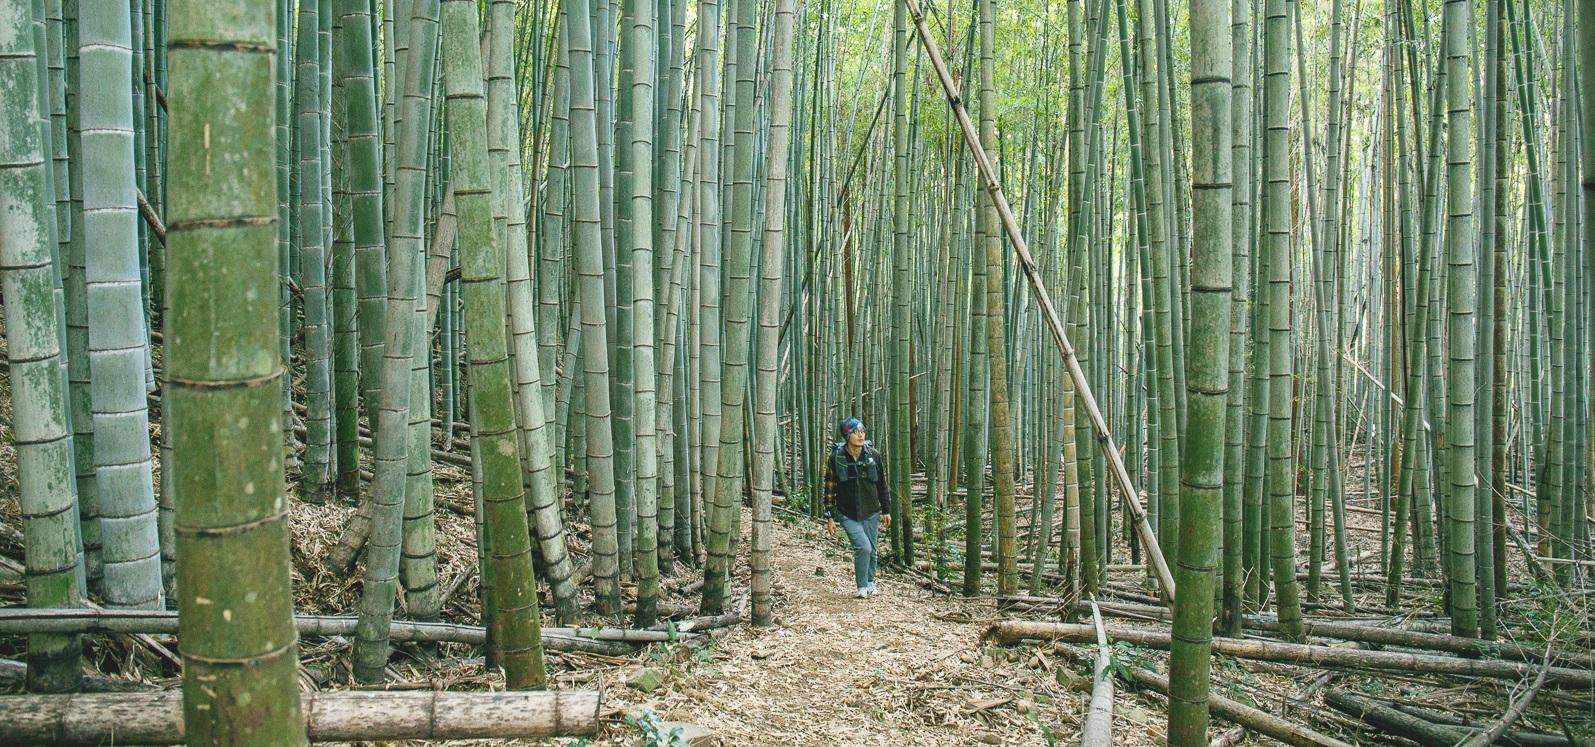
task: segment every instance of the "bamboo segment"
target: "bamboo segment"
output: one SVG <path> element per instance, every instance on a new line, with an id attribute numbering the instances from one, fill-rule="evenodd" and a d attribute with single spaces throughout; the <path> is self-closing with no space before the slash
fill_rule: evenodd
<path id="1" fill-rule="evenodd" d="M 162 474 L 175 498 L 176 579 L 184 678 L 181 699 L 172 694 L 165 712 L 188 722 L 190 744 L 289 745 L 305 743 L 296 677 L 298 654 L 292 614 L 288 500 L 285 496 L 279 378 L 286 374 L 275 343 L 275 245 L 274 172 L 268 169 L 222 169 L 214 164 L 269 163 L 274 146 L 271 95 L 275 22 L 272 5 L 238 1 L 178 3 L 172 26 L 172 94 L 195 105 L 173 112 L 171 147 L 204 157 L 172 160 L 171 182 L 168 344 L 164 356 L 170 457 Z M 234 93 L 226 98 L 207 95 L 217 88 Z"/>
<path id="2" fill-rule="evenodd" d="M 507 739 L 594 735 L 597 731 L 601 691 L 459 693 L 431 691 L 423 692 L 348 692 L 314 693 L 305 695 L 303 726 L 311 742 L 423 739 Z M 179 692 L 50 696 L 28 695 L 0 698 L 0 743 L 47 745 L 98 745 L 110 743 L 182 744 L 193 735 L 187 735 Z"/>

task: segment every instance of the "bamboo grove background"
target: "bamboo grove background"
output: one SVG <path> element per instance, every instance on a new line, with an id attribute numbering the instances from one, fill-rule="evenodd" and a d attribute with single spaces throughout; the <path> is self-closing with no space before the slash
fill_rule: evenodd
<path id="1" fill-rule="evenodd" d="M 904 6 L 884 0 L 635 0 L 199 3 L 176 0 L 0 2 L 0 85 L 5 85 L 4 303 L 31 606 L 178 607 L 203 638 L 198 589 L 228 599 L 269 592 L 253 634 L 183 649 L 231 662 L 293 659 L 258 645 L 290 607 L 284 534 L 293 502 L 358 504 L 326 563 L 362 574 L 354 674 L 381 680 L 393 617 L 438 618 L 432 464 L 471 469 L 484 616 L 511 687 L 543 683 L 539 620 L 630 614 L 639 628 L 656 622 L 660 574 L 701 573 L 704 615 L 735 607 L 734 560 L 750 557 L 752 621 L 771 622 L 769 524 L 775 511 L 819 516 L 822 476 L 840 418 L 865 419 L 902 507 L 889 533 L 891 562 L 974 593 L 1091 593 L 1166 560 L 1206 603 L 1179 603 L 1191 639 L 1205 641 L 1216 602 L 1221 627 L 1238 631 L 1241 611 L 1272 608 L 1294 638 L 1307 605 L 1444 611 L 1456 635 L 1497 637 L 1521 601 L 1572 605 L 1591 568 L 1591 320 L 1594 1 L 1472 0 L 1033 0 L 929 5 L 921 20 L 942 51 L 1066 329 L 1089 392 L 1068 374 Z M 28 645 L 34 688 L 71 690 L 80 668 L 75 638 L 39 634 Z M 1114 483 L 1102 446 L 1121 448 L 1136 495 Z M 1143 505 L 1158 547 L 1149 549 L 1132 526 Z M 243 561 L 272 571 L 237 580 L 225 566 Z M 247 129 L 213 144 L 211 119 Z"/>

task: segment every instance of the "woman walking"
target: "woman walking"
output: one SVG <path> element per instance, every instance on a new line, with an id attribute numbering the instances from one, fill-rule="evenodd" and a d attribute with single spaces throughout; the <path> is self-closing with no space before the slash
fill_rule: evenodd
<path id="1" fill-rule="evenodd" d="M 839 433 L 844 440 L 835 444 L 828 462 L 824 497 L 827 534 L 835 535 L 838 514 L 852 546 L 857 598 L 863 599 L 876 595 L 875 571 L 877 566 L 879 528 L 891 526 L 891 497 L 884 472 L 884 461 L 866 438 L 865 425 L 857 418 L 848 418 L 839 424 Z"/>

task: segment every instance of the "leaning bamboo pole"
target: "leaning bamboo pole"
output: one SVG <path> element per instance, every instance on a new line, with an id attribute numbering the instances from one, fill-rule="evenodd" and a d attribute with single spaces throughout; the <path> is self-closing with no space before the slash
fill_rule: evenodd
<path id="1" fill-rule="evenodd" d="M 1062 357 L 1078 398 L 1097 433 L 1098 444 L 1107 461 L 1115 483 L 1126 498 L 1125 505 L 1131 512 L 1137 534 L 1152 562 L 1164 601 L 1173 601 L 1175 584 L 1126 467 L 1089 385 L 1013 212 L 1003 192 L 992 161 L 979 142 L 977 131 L 964 106 L 961 94 L 944 61 L 916 0 L 903 0 L 915 25 L 917 33 L 947 96 L 983 181 L 984 186 L 996 208 L 1004 230 L 1018 256 L 1021 269 L 1035 296 L 1038 309 Z"/>

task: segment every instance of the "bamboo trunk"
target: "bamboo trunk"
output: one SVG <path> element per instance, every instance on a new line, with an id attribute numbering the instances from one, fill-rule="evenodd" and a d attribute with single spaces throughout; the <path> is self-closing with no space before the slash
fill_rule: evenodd
<path id="1" fill-rule="evenodd" d="M 437 691 L 391 692 L 307 693 L 304 698 L 305 727 L 311 742 L 414 739 L 496 739 L 591 735 L 597 732 L 601 691 L 454 693 Z M 48 745 L 95 745 L 111 743 L 182 744 L 185 738 L 181 693 L 171 692 L 51 696 L 23 695 L 0 699 L 0 743 Z"/>

